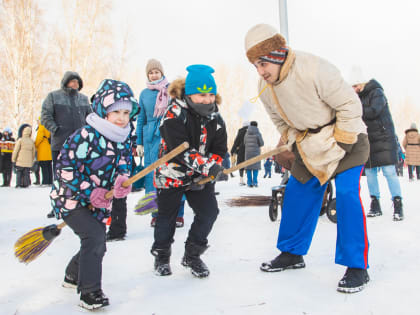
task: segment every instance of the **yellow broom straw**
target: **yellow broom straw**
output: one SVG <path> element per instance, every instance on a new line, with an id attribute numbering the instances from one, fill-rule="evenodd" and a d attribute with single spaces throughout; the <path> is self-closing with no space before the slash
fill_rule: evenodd
<path id="1" fill-rule="evenodd" d="M 63 222 L 57 225 L 53 224 L 48 226 L 34 229 L 26 233 L 17 240 L 14 246 L 15 254 L 19 261 L 27 264 L 28 263 L 36 259 L 51 243 L 60 233 L 62 229 L 67 225 Z M 159 166 L 167 162 L 182 152 L 189 148 L 189 143 L 184 142 L 156 161 L 135 175 L 131 177 L 123 183 L 123 187 L 127 187 L 131 184 L 149 173 Z M 104 196 L 110 199 L 113 195 L 113 189 Z"/>

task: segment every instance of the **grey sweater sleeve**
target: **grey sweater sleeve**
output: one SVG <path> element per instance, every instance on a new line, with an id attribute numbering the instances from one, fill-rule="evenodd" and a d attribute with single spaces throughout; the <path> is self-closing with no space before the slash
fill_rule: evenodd
<path id="1" fill-rule="evenodd" d="M 52 95 L 53 94 L 49 93 L 44 101 L 42 105 L 41 116 L 41 124 L 45 126 L 47 130 L 54 134 L 58 128 L 57 124 L 54 120 L 54 115 L 53 117 L 54 111 L 54 105 L 52 99 Z"/>

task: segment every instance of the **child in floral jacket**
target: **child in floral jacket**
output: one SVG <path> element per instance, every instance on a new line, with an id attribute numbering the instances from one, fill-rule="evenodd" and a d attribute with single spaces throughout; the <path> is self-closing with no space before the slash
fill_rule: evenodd
<path id="1" fill-rule="evenodd" d="M 125 188 L 121 185 L 128 177 L 131 166 L 130 121 L 138 112 L 138 105 L 129 86 L 124 82 L 106 79 L 101 84 L 97 92 L 92 98 L 92 106 L 93 112 L 86 117 L 87 125 L 75 131 L 66 141 L 61 150 L 57 161 L 56 174 L 58 179 L 54 181 L 50 197 L 57 219 L 62 218 L 67 224 L 81 239 L 81 247 L 79 251 L 71 260 L 66 269 L 63 287 L 76 287 L 81 294 L 80 299 L 80 306 L 89 309 L 98 308 L 109 304 L 108 298 L 103 294 L 101 287 L 102 262 L 106 247 L 105 222 L 110 215 L 111 199 L 106 199 L 105 194 L 113 188 L 115 198 L 124 198 L 131 190 L 131 186 Z"/>

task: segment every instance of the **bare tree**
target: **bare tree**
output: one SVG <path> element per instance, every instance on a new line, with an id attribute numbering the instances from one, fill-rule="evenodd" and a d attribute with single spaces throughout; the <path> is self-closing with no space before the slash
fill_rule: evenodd
<path id="1" fill-rule="evenodd" d="M 409 128 L 409 127 L 412 122 L 416 122 L 419 126 L 420 118 L 420 111 L 413 101 L 409 98 L 404 98 L 402 101 L 398 102 L 396 106 L 393 106 L 394 103 L 390 102 L 390 110 L 391 110 L 397 135 L 401 141 L 405 134 L 404 131 Z"/>
<path id="2" fill-rule="evenodd" d="M 0 120 L 1 125 L 10 125 L 14 130 L 23 122 L 32 124 L 39 112 L 40 103 L 45 85 L 43 84 L 48 71 L 47 63 L 50 56 L 42 49 L 45 36 L 42 36 L 43 28 L 43 24 L 41 20 L 42 12 L 38 7 L 34 0 L 19 0 L 15 1 L 7 0 L 0 1 L 0 37 L 0 50 L 2 58 L 0 60 L 0 104 L 4 110 Z"/>
<path id="3" fill-rule="evenodd" d="M 61 14 L 57 16 L 55 23 L 54 34 L 54 52 L 56 59 L 56 67 L 57 71 L 56 76 L 62 76 L 65 71 L 69 70 L 78 72 L 83 77 L 85 94 L 93 93 L 102 79 L 110 76 L 112 69 L 111 65 L 114 61 L 112 57 L 114 33 L 110 19 L 112 7 L 112 1 L 108 0 L 85 0 L 67 1 L 63 0 L 61 4 Z"/>

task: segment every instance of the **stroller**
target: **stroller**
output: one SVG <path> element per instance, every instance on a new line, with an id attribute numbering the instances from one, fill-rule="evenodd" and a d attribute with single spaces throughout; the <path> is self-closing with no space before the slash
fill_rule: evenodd
<path id="1" fill-rule="evenodd" d="M 269 217 L 271 221 L 276 221 L 278 216 L 278 208 L 282 207 L 285 190 L 289 177 L 289 171 L 286 171 L 284 174 L 280 185 L 272 187 L 272 195 L 269 207 Z M 335 223 L 337 222 L 336 209 L 336 198 L 332 196 L 334 196 L 334 189 L 331 179 L 328 182 L 320 212 L 320 216 L 326 214 L 328 218 L 331 222 Z"/>

